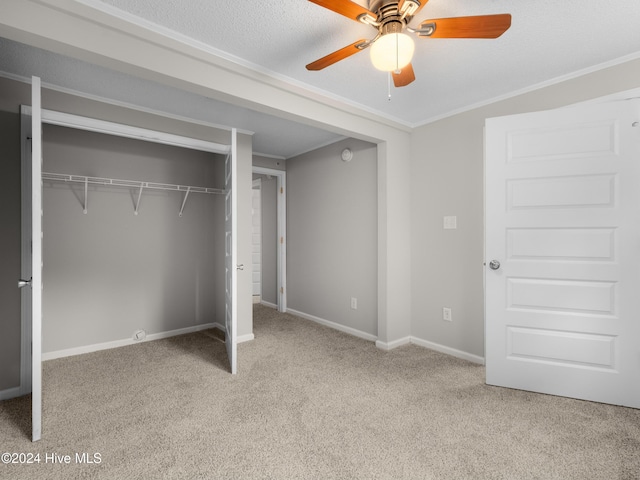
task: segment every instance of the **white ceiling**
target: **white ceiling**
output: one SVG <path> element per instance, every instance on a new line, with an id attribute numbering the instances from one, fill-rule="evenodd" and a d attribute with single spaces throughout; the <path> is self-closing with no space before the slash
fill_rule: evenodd
<path id="1" fill-rule="evenodd" d="M 82 3 L 148 28 L 204 46 L 210 51 L 257 71 L 359 107 L 411 127 L 568 77 L 640 55 L 640 0 L 534 0 L 515 2 L 508 0 L 430 0 L 410 25 L 415 26 L 429 18 L 504 13 L 512 13 L 512 27 L 498 39 L 417 39 L 413 65 L 417 80 L 405 88 L 392 88 L 388 99 L 388 75 L 373 68 L 366 50 L 318 72 L 306 71 L 305 65 L 358 39 L 374 37 L 375 30 L 305 0 L 237 0 L 231 1 L 185 0 L 77 0 Z M 30 75 L 29 58 L 39 56 L 39 68 L 45 82 L 91 94 L 149 106 L 215 123 L 235 126 L 256 132 L 253 145 L 256 151 L 285 158 L 340 138 L 333 134 L 209 100 L 205 102 L 186 92 L 178 93 L 174 105 L 166 106 L 168 86 L 155 85 L 150 88 L 145 82 L 89 64 L 4 40 L 0 44 L 0 70 L 21 75 Z M 366 0 L 355 2 L 366 6 Z"/>

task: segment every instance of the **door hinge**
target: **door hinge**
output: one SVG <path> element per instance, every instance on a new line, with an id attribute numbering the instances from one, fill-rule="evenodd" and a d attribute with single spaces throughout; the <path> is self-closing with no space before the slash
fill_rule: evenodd
<path id="1" fill-rule="evenodd" d="M 284 241 L 283 237 L 280 237 L 280 243 L 283 244 L 284 242 Z"/>
<path id="2" fill-rule="evenodd" d="M 284 289 L 282 286 L 280 289 L 280 293 L 283 294 L 284 294 Z"/>
<path id="3" fill-rule="evenodd" d="M 283 194 L 284 190 L 283 191 L 283 187 L 280 188 L 280 193 Z"/>

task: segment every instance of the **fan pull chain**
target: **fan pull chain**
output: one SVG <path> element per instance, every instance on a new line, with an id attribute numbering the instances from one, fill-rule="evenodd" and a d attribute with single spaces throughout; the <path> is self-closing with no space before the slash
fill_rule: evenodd
<path id="1" fill-rule="evenodd" d="M 390 71 L 388 74 L 388 101 L 391 101 L 391 80 L 392 74 Z"/>

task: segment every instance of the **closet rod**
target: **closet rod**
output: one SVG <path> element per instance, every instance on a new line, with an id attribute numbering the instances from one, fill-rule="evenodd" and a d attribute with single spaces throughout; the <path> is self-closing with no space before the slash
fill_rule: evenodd
<path id="1" fill-rule="evenodd" d="M 42 172 L 42 180 L 66 182 L 71 182 L 89 184 L 107 185 L 123 187 L 136 188 L 176 191 L 193 193 L 214 194 L 222 194 L 226 193 L 224 189 L 206 187 L 188 186 L 140 181 L 115 179 L 53 173 L 52 173 Z"/>

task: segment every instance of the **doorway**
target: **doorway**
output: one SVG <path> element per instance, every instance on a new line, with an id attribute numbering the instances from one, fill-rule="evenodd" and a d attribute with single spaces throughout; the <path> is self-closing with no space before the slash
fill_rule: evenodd
<path id="1" fill-rule="evenodd" d="M 281 312 L 286 312 L 287 307 L 286 276 L 286 172 L 269 168 L 254 166 L 252 170 L 254 175 L 260 175 L 260 190 L 261 194 L 260 207 L 262 221 L 260 225 L 261 238 L 260 245 L 260 302 L 276 309 Z"/>

